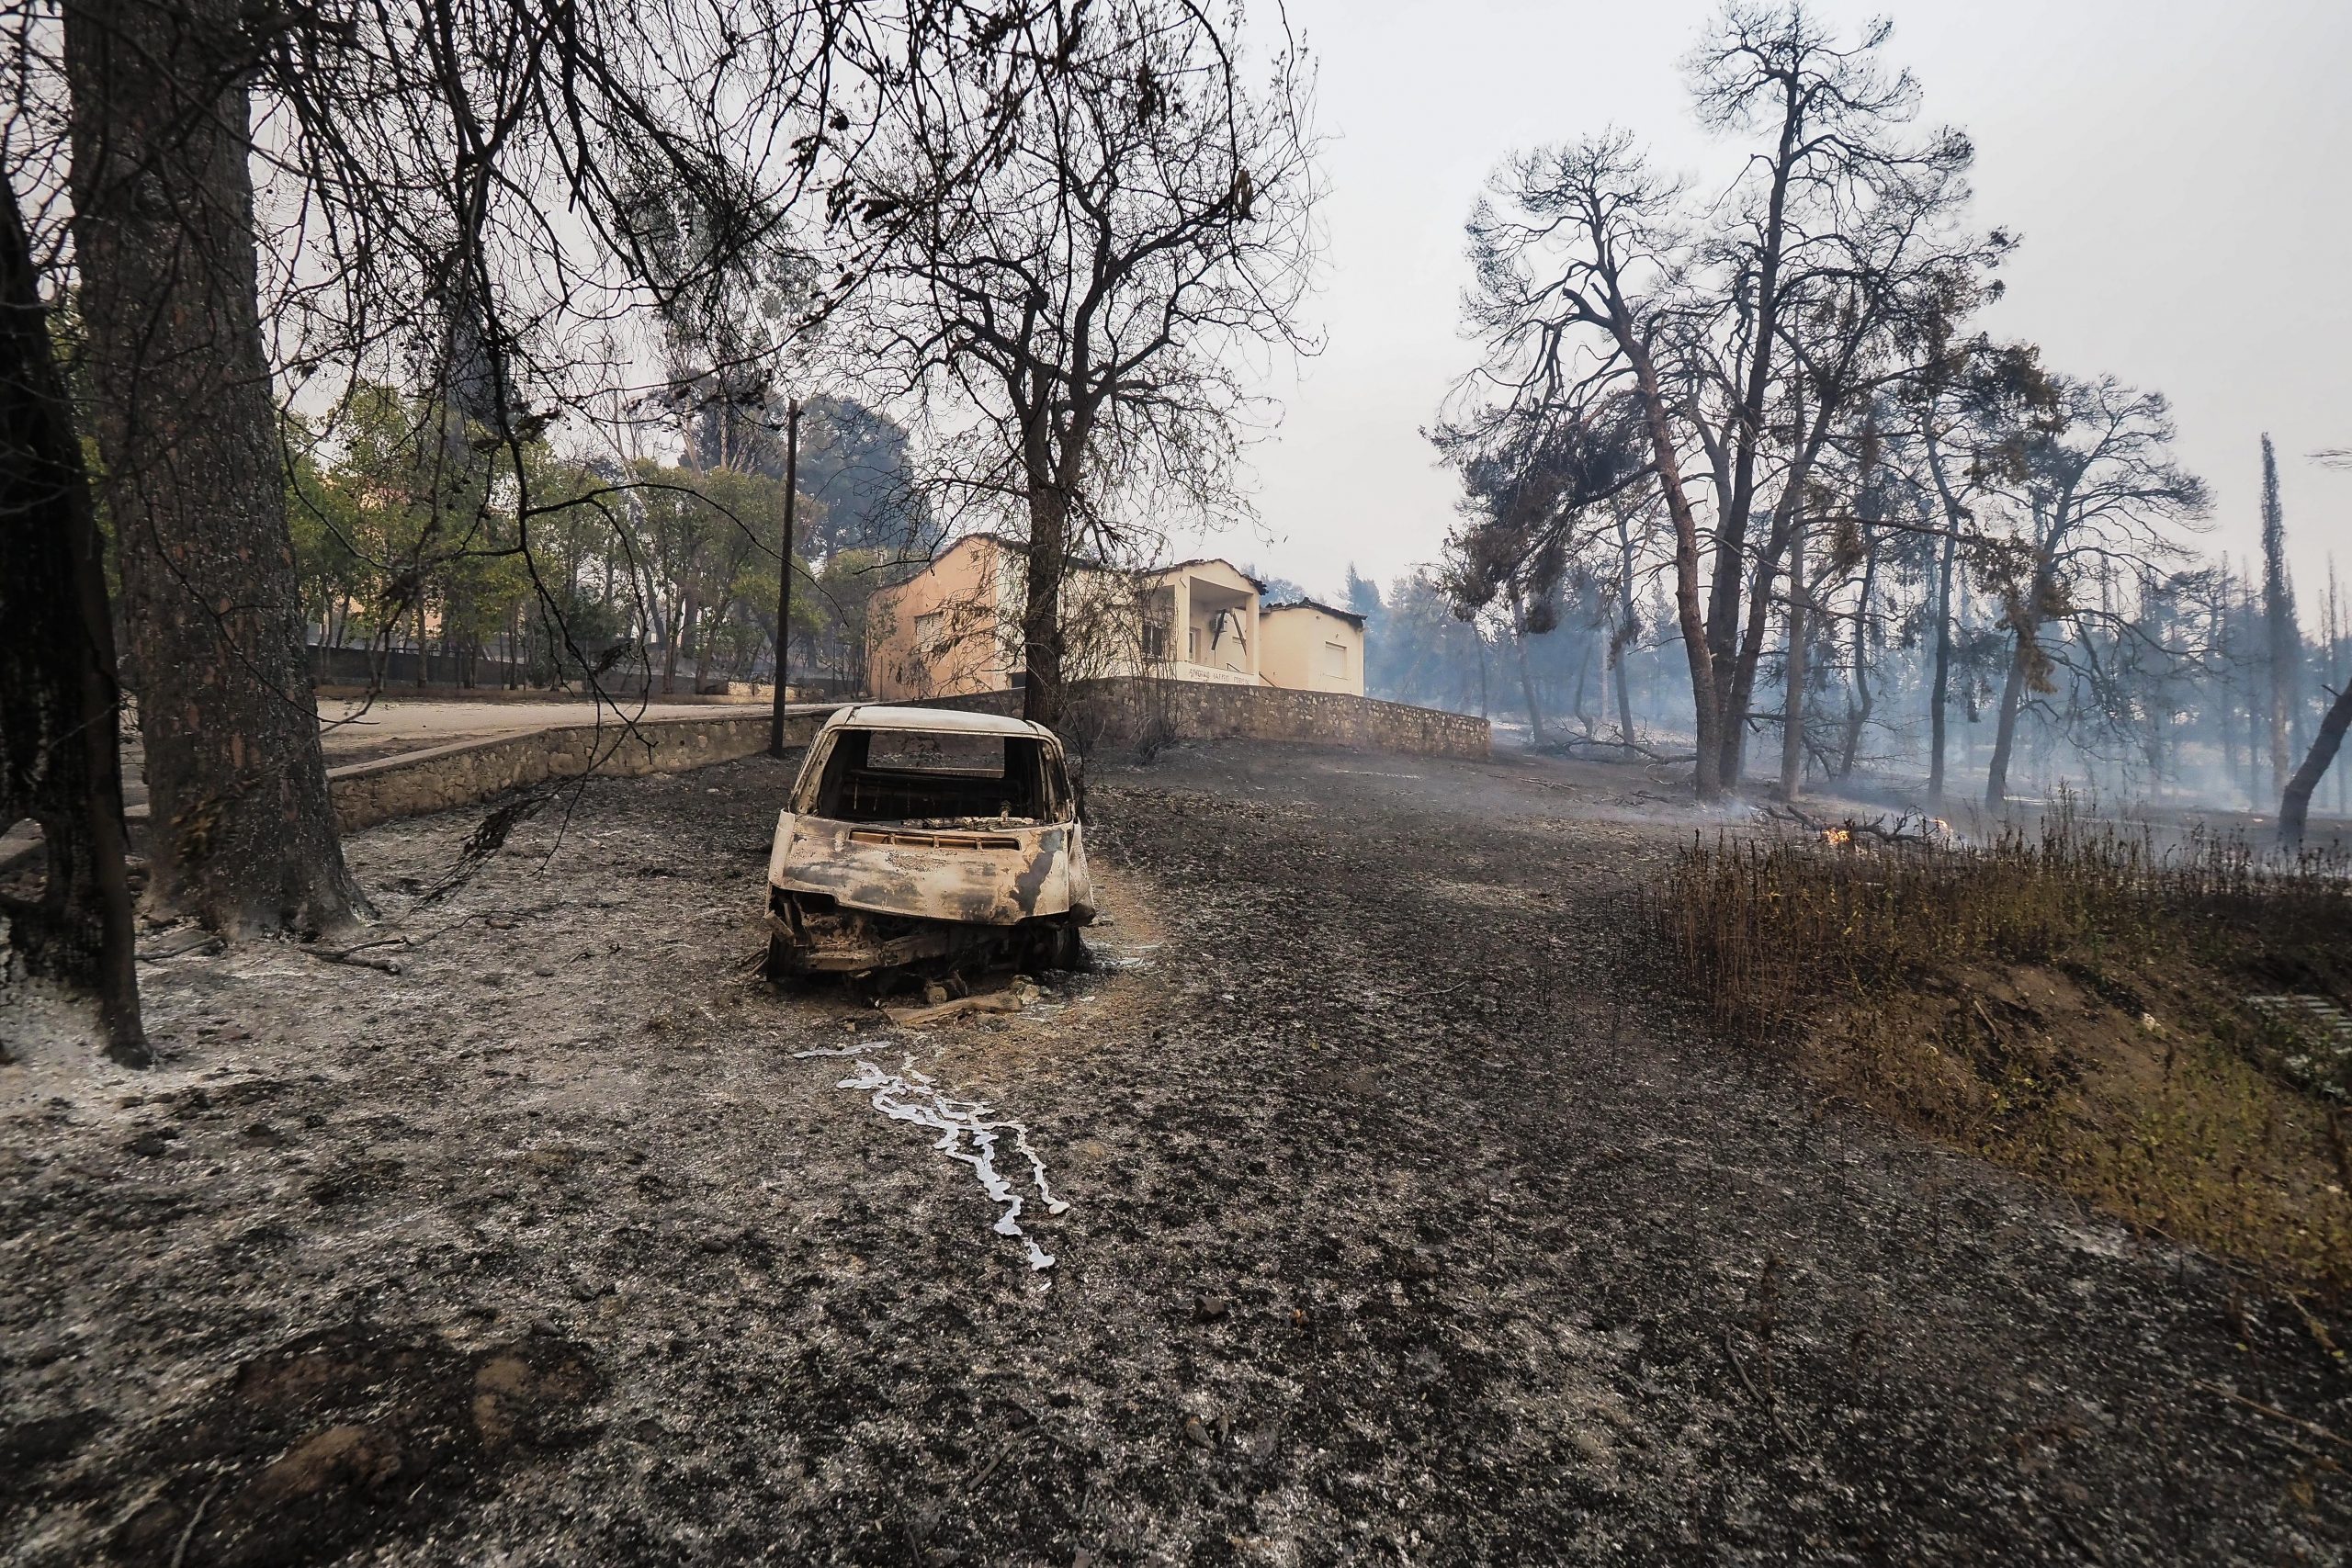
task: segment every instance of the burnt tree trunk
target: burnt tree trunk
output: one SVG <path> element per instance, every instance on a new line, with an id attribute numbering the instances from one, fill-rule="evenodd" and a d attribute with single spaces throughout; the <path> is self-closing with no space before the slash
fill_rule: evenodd
<path id="1" fill-rule="evenodd" d="M 1933 803 L 1943 800 L 1948 744 L 1948 716 L 1952 647 L 1952 588 L 1958 530 L 1948 521 L 1939 555 L 1935 592 L 1936 615 L 1930 699 L 1930 771 L 1928 794 Z"/>
<path id="2" fill-rule="evenodd" d="M 1806 607 L 1806 533 L 1804 518 L 1796 519 L 1791 539 L 1784 709 L 1781 766 L 1781 783 L 1783 799 L 1793 803 L 1802 792 L 1804 770 L 1804 693 L 1808 679 Z"/>
<path id="3" fill-rule="evenodd" d="M 1634 633 L 1637 612 L 1634 597 L 1634 559 L 1629 523 L 1621 515 L 1618 525 L 1622 558 L 1619 583 L 1619 622 L 1611 637 L 1610 652 L 1621 742 L 1630 747 L 1635 740 L 1626 659 Z"/>
<path id="4" fill-rule="evenodd" d="M 2301 847 L 2306 827 L 2311 798 L 2336 755 L 2347 728 L 2352 727 L 2352 682 L 2347 682 L 2332 702 L 2300 767 L 2283 787 L 2279 816 L 2279 835 L 2282 845 L 2290 850 Z"/>
<path id="5" fill-rule="evenodd" d="M 66 72 L 72 98 L 72 195 L 97 445 L 106 470 L 99 496 L 115 532 L 153 814 L 149 900 L 158 908 L 192 914 L 222 932 L 345 928 L 364 904 L 344 863 L 325 775 L 305 649 L 270 377 L 258 320 L 245 37 L 234 0 L 75 0 L 63 8 Z"/>
<path id="6" fill-rule="evenodd" d="M 1514 587 L 1510 593 L 1513 637 L 1522 695 L 1529 719 L 1532 744 L 1539 747 L 1546 743 L 1543 721 L 1527 653 L 1527 631 L 1523 604 L 1518 589 Z"/>
<path id="7" fill-rule="evenodd" d="M 1079 400 L 1079 406 L 1057 413 L 1039 378 L 1015 385 L 1016 403 L 1024 409 L 1023 462 L 1028 488 L 1029 536 L 1022 635 L 1026 678 L 1022 716 L 1057 729 L 1064 717 L 1069 643 L 1064 590 L 1070 560 L 1072 514 L 1102 393 Z"/>
<path id="8" fill-rule="evenodd" d="M 1061 721 L 1067 639 L 1061 610 L 1069 552 L 1068 494 L 1051 479 L 1033 485 L 1028 509 L 1030 521 L 1022 635 L 1025 680 L 1022 702 L 1023 717 L 1052 728 Z"/>
<path id="9" fill-rule="evenodd" d="M 96 997 L 111 1058 L 129 1066 L 149 1066 L 135 976 L 133 908 L 127 877 L 119 750 L 119 687 L 100 538 L 64 383 L 56 364 L 27 235 L 12 187 L 0 223 L 0 623 L 8 632 L 0 641 L 0 828 L 30 815 L 43 833 L 47 877 L 38 902 L 0 898 L 10 944 L 28 972 Z"/>
<path id="10" fill-rule="evenodd" d="M 1702 801 L 1718 799 L 1724 788 L 1720 768 L 1725 716 L 1719 697 L 1699 584 L 1698 523 L 1683 484 L 1668 405 L 1655 363 L 1628 317 L 1621 310 L 1612 324 L 1612 333 L 1635 371 L 1637 399 L 1651 448 L 1652 466 L 1674 531 L 1675 600 L 1693 695 L 1695 740 L 1694 793 Z"/>
<path id="11" fill-rule="evenodd" d="M 1860 598 L 1854 615 L 1852 644 L 1853 675 L 1837 776 L 1842 782 L 1850 778 L 1857 762 L 1860 744 L 1876 701 L 1871 685 L 1868 638 L 1870 607 L 1875 586 L 1879 543 L 1874 536 L 1867 549 Z"/>
<path id="12" fill-rule="evenodd" d="M 2018 725 L 2028 689 L 2035 682 L 2037 666 L 2041 658 L 2039 642 L 2040 621 L 2030 606 L 2045 602 L 2042 580 L 2037 575 L 2029 606 L 2020 610 L 2014 626 L 2015 643 L 1998 712 L 1995 745 L 1988 767 L 1984 801 L 1987 808 L 1998 812 L 2007 803 L 2008 788 L 2008 775 Z"/>

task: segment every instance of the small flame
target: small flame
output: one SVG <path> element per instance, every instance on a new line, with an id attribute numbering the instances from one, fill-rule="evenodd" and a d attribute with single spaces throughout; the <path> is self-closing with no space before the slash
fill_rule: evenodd
<path id="1" fill-rule="evenodd" d="M 1826 842 L 1834 845 L 1841 845 L 1849 842 L 1852 836 L 1850 830 L 1844 827 L 1824 829 L 1823 837 Z"/>

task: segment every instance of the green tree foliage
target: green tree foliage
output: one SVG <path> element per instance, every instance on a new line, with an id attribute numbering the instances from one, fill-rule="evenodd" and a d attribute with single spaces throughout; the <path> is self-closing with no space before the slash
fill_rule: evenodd
<path id="1" fill-rule="evenodd" d="M 624 467 L 569 456 L 544 438 L 512 444 L 395 387 L 365 383 L 327 424 L 331 438 L 298 423 L 288 425 L 289 506 L 303 603 L 314 642 L 328 648 L 433 654 L 434 676 L 486 683 L 577 683 L 592 671 L 609 687 L 669 694 L 723 680 L 769 679 L 775 665 L 777 571 L 786 487 L 764 471 L 643 458 Z M 833 546 L 825 506 L 803 491 L 795 569 L 814 591 L 795 592 L 795 653 L 835 675 L 853 676 L 862 663 L 867 602 L 896 570 L 902 551 Z"/>

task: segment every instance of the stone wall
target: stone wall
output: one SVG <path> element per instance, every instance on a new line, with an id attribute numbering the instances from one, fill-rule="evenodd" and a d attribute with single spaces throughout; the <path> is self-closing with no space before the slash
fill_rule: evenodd
<path id="1" fill-rule="evenodd" d="M 616 720 L 571 724 L 454 744 L 329 770 L 329 783 L 340 825 L 346 832 L 397 818 L 428 814 L 477 803 L 511 790 L 583 774 L 627 776 L 677 772 L 758 754 L 766 748 L 771 716 L 763 710 L 737 715 L 643 719 L 631 735 Z M 1080 682 L 1073 691 L 1073 725 L 1096 725 L 1101 739 L 1129 743 L 1154 735 L 1173 739 L 1241 739 L 1340 746 L 1419 754 L 1483 758 L 1488 754 L 1488 725 L 1476 717 L 1343 694 L 1172 680 L 1124 678 Z M 1022 694 L 1004 691 L 934 700 L 922 705 L 1017 715 Z M 807 745 L 833 707 L 811 705 L 788 716 L 787 743 Z"/>
<path id="2" fill-rule="evenodd" d="M 481 801 L 510 790 L 593 772 L 602 777 L 677 772 L 757 754 L 768 744 L 771 716 L 763 710 L 752 716 L 642 719 L 632 734 L 616 720 L 566 725 L 460 743 L 329 770 L 329 783 L 340 827 L 347 831 L 396 818 L 427 814 Z M 831 710 L 828 707 L 792 713 L 787 719 L 787 742 L 805 746 Z"/>
<path id="3" fill-rule="evenodd" d="M 1342 694 L 1152 678 L 1121 678 L 1075 682 L 1071 693 L 1072 727 L 1095 726 L 1103 739 L 1129 742 L 1155 734 L 1173 740 L 1240 739 L 1330 745 L 1415 754 L 1478 758 L 1490 755 L 1490 728 L 1484 718 Z M 1020 692 L 1003 691 L 932 700 L 922 705 L 1012 715 L 1020 712 Z"/>

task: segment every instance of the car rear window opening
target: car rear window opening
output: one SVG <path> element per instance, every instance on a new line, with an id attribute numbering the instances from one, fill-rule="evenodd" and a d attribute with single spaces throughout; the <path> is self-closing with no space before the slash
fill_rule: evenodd
<path id="1" fill-rule="evenodd" d="M 1055 761 L 1042 742 L 1033 738 L 844 728 L 836 733 L 809 810 L 820 818 L 854 822 L 898 822 L 930 827 L 1058 819 L 1066 795 Z"/>

